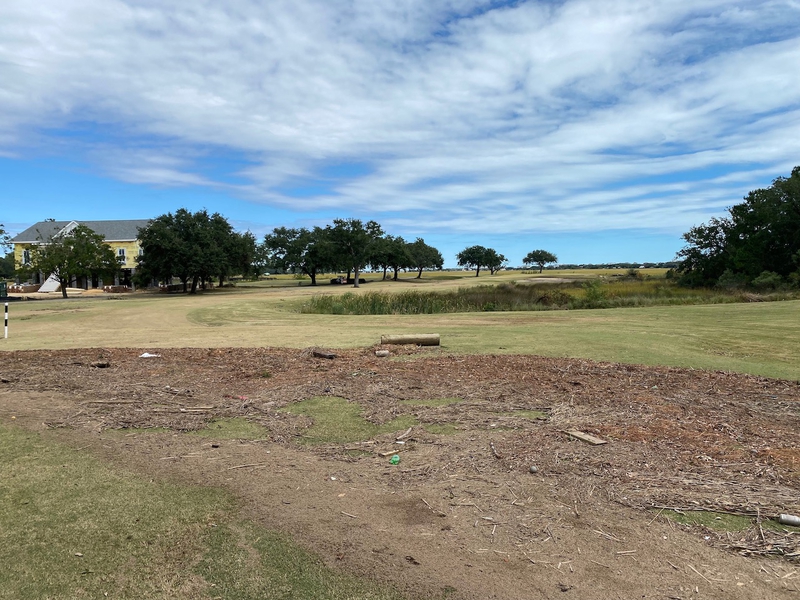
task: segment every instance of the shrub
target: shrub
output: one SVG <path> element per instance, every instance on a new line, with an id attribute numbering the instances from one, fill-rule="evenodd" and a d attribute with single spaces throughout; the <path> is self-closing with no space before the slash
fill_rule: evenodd
<path id="1" fill-rule="evenodd" d="M 783 282 L 782 277 L 777 273 L 769 271 L 764 271 L 752 281 L 752 286 L 759 290 L 773 290 L 781 286 Z"/>
<path id="2" fill-rule="evenodd" d="M 726 269 L 719 278 L 717 282 L 717 287 L 732 290 L 745 288 L 748 282 L 747 278 L 744 274 L 736 273 L 729 269 Z"/>
<path id="3" fill-rule="evenodd" d="M 607 292 L 601 288 L 600 282 L 593 280 L 585 282 L 583 286 L 584 294 L 583 302 L 581 308 L 601 308 L 607 305 Z"/>

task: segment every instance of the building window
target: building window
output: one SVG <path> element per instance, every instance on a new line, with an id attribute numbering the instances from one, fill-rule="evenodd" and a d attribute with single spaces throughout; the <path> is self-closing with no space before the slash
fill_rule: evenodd
<path id="1" fill-rule="evenodd" d="M 24 249 L 22 259 L 23 265 L 27 265 L 30 264 L 30 252 L 28 249 Z"/>
<path id="2" fill-rule="evenodd" d="M 121 264 L 126 262 L 126 253 L 124 248 L 119 248 L 117 252 L 118 252 L 118 260 Z"/>

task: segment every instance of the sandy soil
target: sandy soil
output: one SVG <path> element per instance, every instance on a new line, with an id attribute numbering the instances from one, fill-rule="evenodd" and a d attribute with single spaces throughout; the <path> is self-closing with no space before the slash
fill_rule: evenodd
<path id="1" fill-rule="evenodd" d="M 662 506 L 685 510 L 713 509 L 765 518 L 782 513 L 800 514 L 800 385 L 736 374 L 517 356 L 449 356 L 432 349 L 392 349 L 392 358 L 376 358 L 374 348 L 339 352 L 334 360 L 315 357 L 310 350 L 262 349 L 146 349 L 162 356 L 141 359 L 142 349 L 105 349 L 0 353 L 0 420 L 35 429 L 51 429 L 51 435 L 146 476 L 226 487 L 240 498 L 247 515 L 267 527 L 287 533 L 335 567 L 392 582 L 413 597 L 482 598 L 800 598 L 800 530 L 759 528 L 731 534 L 667 521 Z M 360 405 L 367 420 L 382 424 L 401 414 L 413 414 L 422 423 L 456 424 L 455 435 L 431 435 L 423 426 L 346 444 L 299 445 L 312 420 L 280 411 L 285 405 L 314 396 L 340 396 Z M 215 418 L 241 416 L 267 428 L 264 440 L 216 440 L 180 433 L 201 428 Z M 461 402 L 439 407 L 413 405 L 401 401 L 460 397 Z M 571 438 L 564 430 L 588 432 L 609 442 L 596 446 Z M 525 418 L 523 410 L 545 412 L 547 419 Z M 393 451 L 402 457 L 395 467 L 387 461 Z M 169 428 L 167 432 L 147 433 L 138 428 Z"/>

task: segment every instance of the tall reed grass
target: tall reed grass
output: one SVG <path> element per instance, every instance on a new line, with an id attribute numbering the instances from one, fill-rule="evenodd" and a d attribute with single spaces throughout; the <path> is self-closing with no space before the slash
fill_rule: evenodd
<path id="1" fill-rule="evenodd" d="M 485 285 L 441 292 L 412 290 L 398 293 L 372 292 L 357 294 L 350 292 L 340 295 L 316 295 L 300 308 L 302 313 L 357 315 L 415 314 L 434 314 L 464 312 L 557 310 L 691 304 L 711 304 L 790 299 L 798 297 L 798 293 L 759 295 L 742 292 L 728 292 L 719 290 L 682 288 L 663 280 L 626 280 L 603 282 L 595 280 L 583 283 L 551 284 L 521 284 L 513 282 L 496 285 Z"/>

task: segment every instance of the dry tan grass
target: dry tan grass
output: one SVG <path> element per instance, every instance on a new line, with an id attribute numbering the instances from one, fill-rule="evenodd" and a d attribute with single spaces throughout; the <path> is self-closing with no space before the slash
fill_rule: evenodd
<path id="1" fill-rule="evenodd" d="M 321 347 L 338 348 L 367 347 L 377 344 L 382 334 L 439 333 L 442 337 L 442 351 L 459 353 L 536 354 L 657 365 L 668 365 L 737 371 L 800 380 L 800 324 L 796 318 L 799 301 L 703 306 L 683 306 L 571 311 L 360 316 L 299 314 L 297 307 L 314 294 L 365 293 L 372 290 L 443 289 L 512 279 L 514 273 L 495 276 L 467 277 L 423 283 L 376 281 L 357 289 L 347 286 L 297 286 L 293 280 L 270 282 L 271 286 L 244 286 L 194 295 L 130 294 L 111 299 L 107 295 L 11 303 L 9 340 L 0 339 L 0 350 L 53 349 L 88 347 Z"/>

